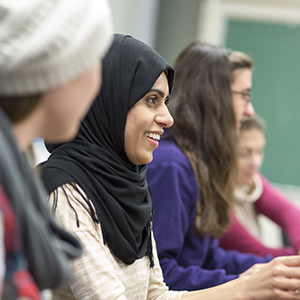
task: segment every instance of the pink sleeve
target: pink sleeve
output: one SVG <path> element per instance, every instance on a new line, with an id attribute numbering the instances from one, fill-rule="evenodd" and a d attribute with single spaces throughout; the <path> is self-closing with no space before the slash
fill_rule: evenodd
<path id="1" fill-rule="evenodd" d="M 292 201 L 287 198 L 279 191 L 267 181 L 267 179 L 261 175 L 262 180 L 263 184 L 263 191 L 262 195 L 255 205 L 258 212 L 266 216 L 272 220 L 280 226 L 288 238 L 296 253 L 300 248 L 300 210 Z"/>
<path id="2" fill-rule="evenodd" d="M 278 256 L 295 254 L 295 251 L 291 248 L 287 247 L 277 248 L 270 248 L 265 246 L 258 240 L 248 232 L 244 226 L 238 221 L 233 214 L 231 217 L 231 224 L 226 231 L 219 240 L 220 242 L 220 246 L 225 249 L 232 250 L 236 250 L 240 252 L 247 253 L 252 253 L 260 256 L 264 256 L 270 254 L 275 257 Z"/>

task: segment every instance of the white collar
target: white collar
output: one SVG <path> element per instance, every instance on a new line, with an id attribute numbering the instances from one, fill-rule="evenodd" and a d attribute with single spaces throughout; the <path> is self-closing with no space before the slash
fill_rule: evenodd
<path id="1" fill-rule="evenodd" d="M 234 191 L 234 195 L 235 199 L 239 202 L 254 202 L 258 200 L 262 194 L 263 190 L 263 185 L 261 177 L 260 178 L 259 174 L 255 174 L 254 176 L 253 174 L 254 187 L 253 191 L 249 194 L 249 186 L 246 185 L 242 186 L 237 186 Z"/>

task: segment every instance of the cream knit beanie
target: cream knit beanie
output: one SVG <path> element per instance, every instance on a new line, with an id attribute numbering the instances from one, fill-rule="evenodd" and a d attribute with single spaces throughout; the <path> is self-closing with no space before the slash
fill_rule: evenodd
<path id="1" fill-rule="evenodd" d="M 112 40 L 112 24 L 111 15 L 107 0 L 0 0 L 0 96 L 24 96 L 42 93 L 68 82 L 83 73 L 95 62 L 104 56 L 109 47 Z"/>

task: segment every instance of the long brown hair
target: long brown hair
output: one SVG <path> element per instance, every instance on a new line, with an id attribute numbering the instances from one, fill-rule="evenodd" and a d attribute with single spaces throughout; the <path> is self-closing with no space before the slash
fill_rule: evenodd
<path id="1" fill-rule="evenodd" d="M 226 49 L 198 42 L 194 42 L 182 51 L 175 62 L 176 78 L 175 86 L 170 101 L 169 109 L 175 121 L 169 132 L 183 153 L 189 158 L 200 188 L 196 225 L 199 232 L 217 237 L 221 234 L 230 221 L 228 212 L 231 206 L 232 196 L 232 172 L 235 168 L 236 162 L 236 121 L 233 106 L 230 85 L 232 78 L 232 67 L 229 61 Z"/>

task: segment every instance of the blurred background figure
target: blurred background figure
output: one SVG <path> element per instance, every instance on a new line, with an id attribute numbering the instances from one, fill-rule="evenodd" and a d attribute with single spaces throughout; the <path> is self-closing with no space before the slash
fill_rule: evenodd
<path id="1" fill-rule="evenodd" d="M 226 251 L 218 246 L 218 238 L 223 232 L 230 221 L 229 211 L 233 200 L 233 177 L 236 159 L 236 137 L 243 119 L 253 115 L 254 109 L 250 101 L 250 92 L 252 85 L 252 62 L 250 57 L 242 53 L 196 41 L 182 50 L 175 62 L 176 77 L 174 91 L 170 98 L 169 109 L 175 123 L 162 135 L 159 148 L 154 151 L 153 160 L 148 166 L 147 178 L 152 194 L 154 211 L 153 218 L 153 229 L 165 281 L 174 290 L 191 290 L 207 288 L 225 283 L 238 277 L 254 264 L 268 262 L 272 257 L 263 258 L 249 254 L 242 254 L 235 251 Z"/>
<path id="2" fill-rule="evenodd" d="M 266 132 L 264 119 L 256 115 L 242 121 L 238 141 L 238 168 L 234 196 L 236 201 L 234 205 L 234 213 L 232 214 L 231 225 L 220 239 L 220 244 L 223 248 L 237 250 L 241 252 L 252 253 L 263 256 L 270 254 L 274 256 L 290 255 L 299 253 L 300 245 L 300 210 L 288 199 L 271 184 L 260 172 L 261 167 L 264 159 L 264 151 L 266 143 Z M 288 238 L 291 243 L 292 247 L 271 248 L 264 245 L 258 217 L 259 214 L 263 214 L 279 225 Z"/>

